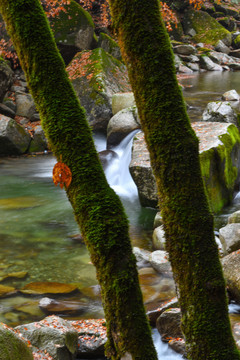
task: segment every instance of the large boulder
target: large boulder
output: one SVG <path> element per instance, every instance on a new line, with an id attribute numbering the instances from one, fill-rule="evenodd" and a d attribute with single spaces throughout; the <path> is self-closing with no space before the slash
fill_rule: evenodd
<path id="1" fill-rule="evenodd" d="M 136 106 L 130 108 L 124 109 L 120 111 L 111 118 L 108 124 L 107 131 L 107 148 L 118 145 L 128 134 L 134 130 L 140 129 L 140 123 L 138 117 Z"/>
<path id="2" fill-rule="evenodd" d="M 221 122 L 232 123 L 238 126 L 238 120 L 236 112 L 229 102 L 225 101 L 220 101 L 216 102 L 212 102 L 208 103 L 206 108 L 203 113 L 203 121 L 217 122 Z"/>
<path id="3" fill-rule="evenodd" d="M 34 128 L 34 133 L 33 138 L 30 145 L 29 152 L 42 152 L 48 149 L 48 142 L 46 138 L 43 130 L 41 125 L 39 125 Z"/>
<path id="4" fill-rule="evenodd" d="M 13 82 L 13 72 L 7 63 L 1 58 L 0 59 L 0 102 L 2 102 L 6 93 L 9 89 L 11 86 Z"/>
<path id="5" fill-rule="evenodd" d="M 33 99 L 31 95 L 32 94 L 29 94 L 21 92 L 16 92 L 16 104 L 17 108 L 16 111 L 16 115 L 24 117 L 29 117 L 29 113 L 31 113 L 35 108 L 34 100 Z"/>
<path id="6" fill-rule="evenodd" d="M 52 315 L 47 317 L 39 322 L 29 323 L 31 324 L 17 326 L 15 329 L 22 333 L 24 337 L 31 342 L 32 346 L 44 351 L 45 350 L 56 360 L 73 360 L 78 346 L 78 333 L 76 329 L 71 325 L 71 323 L 57 316 Z M 22 359 L 26 360 L 24 357 Z"/>
<path id="7" fill-rule="evenodd" d="M 214 212 L 218 212 L 227 204 L 231 201 L 235 188 L 239 185 L 240 179 L 240 172 L 238 164 L 240 160 L 240 137 L 239 132 L 235 125 L 226 123 L 199 122 L 191 124 L 196 133 L 200 141 L 200 159 L 203 176 L 211 207 Z M 156 183 L 151 168 L 149 154 L 145 142 L 143 133 L 137 133 L 134 138 L 133 145 L 132 160 L 130 164 L 130 171 L 134 181 L 138 188 L 139 196 L 142 206 L 149 206 L 156 207 L 158 202 Z"/>
<path id="8" fill-rule="evenodd" d="M 185 33 L 188 33 L 192 28 L 197 34 L 193 36 L 193 40 L 197 42 L 207 43 L 215 46 L 220 39 L 225 45 L 230 46 L 232 41 L 232 37 L 231 33 L 218 23 L 218 21 L 212 17 L 207 13 L 200 10 L 196 11 L 197 10 L 190 10 L 185 12 L 184 16 L 183 27 Z"/>
<path id="9" fill-rule="evenodd" d="M 29 146 L 31 139 L 31 137 L 27 131 L 23 128 L 14 120 L 10 118 L 0 114 L 0 156 L 15 155 L 20 155 L 26 152 Z"/>
<path id="10" fill-rule="evenodd" d="M 91 127 L 95 130 L 106 132 L 107 126 L 112 114 L 111 98 L 114 93 L 131 91 L 130 87 L 126 67 L 122 62 L 116 59 L 102 49 L 98 48 L 91 51 L 78 53 L 69 65 L 67 69 L 72 80 L 73 86 L 82 105 L 86 111 L 87 118 Z"/>
<path id="11" fill-rule="evenodd" d="M 0 325 L 0 360 L 33 360 L 33 356 L 27 341 L 24 340 L 15 332 L 2 323 Z"/>
<path id="12" fill-rule="evenodd" d="M 78 51 L 84 50 L 91 49 L 95 46 L 97 42 L 95 39 L 94 28 L 94 24 L 90 14 L 81 7 L 75 0 L 70 0 L 63 5 L 64 10 L 59 12 L 57 16 L 50 17 L 50 22 L 54 35 L 57 44 L 64 59 L 68 63 L 76 53 Z"/>
<path id="13" fill-rule="evenodd" d="M 240 249 L 240 224 L 238 223 L 230 223 L 232 224 L 228 224 L 224 227 L 219 230 L 219 237 L 222 244 L 222 249 L 223 255 L 226 255 L 232 252 Z"/>
<path id="14" fill-rule="evenodd" d="M 130 92 L 126 93 L 117 93 L 112 96 L 112 109 L 113 115 L 124 109 L 131 107 L 135 105 L 135 100 L 133 92 Z"/>
<path id="15" fill-rule="evenodd" d="M 238 303 L 240 303 L 240 279 L 239 275 L 240 271 L 240 251 L 236 251 L 226 256 L 222 259 L 222 263 L 224 275 L 225 280 L 226 280 L 228 290 L 232 298 Z"/>
<path id="16" fill-rule="evenodd" d="M 207 56 L 201 56 L 200 59 L 200 67 L 203 69 L 210 71 L 223 71 L 223 69 L 221 65 L 215 63 Z"/>
<path id="17" fill-rule="evenodd" d="M 110 54 L 115 58 L 119 60 L 122 60 L 121 52 L 120 48 L 115 40 L 113 40 L 110 36 L 105 33 L 100 33 L 98 41 L 98 47 L 100 47 Z"/>
<path id="18" fill-rule="evenodd" d="M 181 312 L 179 308 L 170 308 L 163 312 L 158 318 L 156 322 L 156 326 L 163 340 L 173 338 L 182 338 L 183 334 L 181 328 Z"/>

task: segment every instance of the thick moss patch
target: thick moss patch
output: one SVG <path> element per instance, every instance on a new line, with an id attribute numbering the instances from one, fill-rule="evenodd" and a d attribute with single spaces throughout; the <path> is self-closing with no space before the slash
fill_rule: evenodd
<path id="1" fill-rule="evenodd" d="M 193 10 L 190 10 L 186 12 L 184 19 L 185 27 L 191 27 L 196 31 L 196 35 L 192 38 L 196 42 L 201 42 L 209 44 L 214 45 L 221 39 L 226 45 L 230 45 L 232 38 L 231 33 L 227 30 L 221 25 L 212 17 L 206 12 Z"/>

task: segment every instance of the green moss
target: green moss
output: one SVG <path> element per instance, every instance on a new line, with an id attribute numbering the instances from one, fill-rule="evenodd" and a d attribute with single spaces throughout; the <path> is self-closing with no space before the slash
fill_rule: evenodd
<path id="1" fill-rule="evenodd" d="M 111 37 L 104 33 L 100 33 L 100 34 L 98 42 L 99 47 L 102 47 L 103 49 L 114 57 L 120 60 L 121 60 L 121 52 L 119 46 L 116 41 L 111 38 Z"/>
<path id="2" fill-rule="evenodd" d="M 0 360 L 13 360 L 11 359 L 18 360 L 33 360 L 33 356 L 31 351 L 30 349 L 25 342 L 18 337 L 12 330 L 3 327 L 5 326 L 0 324 Z"/>
<path id="3" fill-rule="evenodd" d="M 70 4 L 65 4 L 64 7 L 67 11 L 61 11 L 58 16 L 54 17 L 50 19 L 51 26 L 54 33 L 54 36 L 57 42 L 61 42 L 70 45 L 75 45 L 76 32 L 81 28 L 91 27 L 94 28 L 94 24 L 90 14 L 86 11 L 78 4 L 74 0 L 70 0 Z"/>
<path id="4" fill-rule="evenodd" d="M 238 35 L 234 40 L 234 44 L 236 48 L 240 48 L 240 35 Z"/>
<path id="5" fill-rule="evenodd" d="M 186 14 L 185 18 L 188 23 L 190 22 L 191 26 L 195 30 L 197 34 L 192 38 L 196 42 L 201 42 L 209 44 L 214 45 L 220 40 L 223 40 L 228 45 L 230 45 L 232 36 L 230 32 L 217 22 L 215 19 L 205 12 L 201 11 L 189 10 Z"/>

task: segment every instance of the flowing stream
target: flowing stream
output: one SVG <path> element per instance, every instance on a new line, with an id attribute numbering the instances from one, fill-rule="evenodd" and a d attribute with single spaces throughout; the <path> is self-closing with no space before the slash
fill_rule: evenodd
<path id="1" fill-rule="evenodd" d="M 75 222 L 72 210 L 64 191 L 54 185 L 52 181 L 52 169 L 55 163 L 54 157 L 49 155 L 12 158 L 0 158 L 0 274 L 1 284 L 11 286 L 18 289 L 31 282 L 40 281 L 50 281 L 76 284 L 80 290 L 80 295 L 62 296 L 62 300 L 78 301 L 82 303 L 82 312 L 71 318 L 93 318 L 103 317 L 98 285 L 96 279 L 95 269 L 91 263 L 87 250 L 79 235 L 79 230 Z M 114 150 L 117 155 L 106 169 L 106 176 L 109 183 L 120 196 L 126 210 L 130 224 L 130 233 L 132 245 L 151 250 L 151 238 L 153 221 L 156 211 L 152 209 L 142 208 L 139 203 L 136 187 L 128 171 L 128 166 L 131 156 L 132 132 Z M 185 99 L 190 106 L 189 113 L 192 121 L 200 121 L 202 112 L 208 102 L 220 100 L 223 93 L 228 90 L 235 89 L 240 93 L 240 73 L 227 72 L 221 73 L 214 72 L 195 75 L 181 80 L 185 87 L 183 91 Z M 41 297 L 27 297 L 17 293 L 12 296 L 0 299 L 0 321 L 13 326 L 41 319 L 47 315 L 37 306 Z M 150 307 L 174 296 L 174 284 L 168 279 L 151 274 L 140 274 L 141 285 L 145 301 Z M 176 360 L 182 358 L 161 341 L 158 332 L 153 330 L 153 337 L 161 360 Z M 225 209 L 216 219 L 217 228 L 225 224 L 230 213 L 240 209 L 240 195 L 238 194 L 232 205 Z M 97 133 L 94 140 L 98 151 L 106 150 L 106 139 Z M 14 273 L 25 273 L 24 277 L 3 277 Z M 239 305 L 231 305 L 230 311 L 239 313 Z"/>

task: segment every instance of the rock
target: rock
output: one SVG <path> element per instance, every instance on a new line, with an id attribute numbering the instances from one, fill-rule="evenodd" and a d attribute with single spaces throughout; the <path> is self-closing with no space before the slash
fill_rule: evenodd
<path id="1" fill-rule="evenodd" d="M 215 63 L 207 56 L 201 56 L 200 59 L 200 67 L 203 69 L 210 71 L 223 71 L 222 67 L 221 66 L 221 65 Z"/>
<path id="2" fill-rule="evenodd" d="M 68 301 L 52 299 L 47 297 L 43 297 L 39 302 L 39 307 L 45 312 L 49 314 L 66 314 L 70 315 L 77 314 L 81 314 L 85 312 L 88 308 L 87 304 L 83 302 L 72 301 Z"/>
<path id="3" fill-rule="evenodd" d="M 226 54 L 217 52 L 215 51 L 210 51 L 209 56 L 215 63 L 218 63 L 222 65 L 230 64 L 238 61 L 238 59 L 234 60 L 233 58 Z"/>
<path id="4" fill-rule="evenodd" d="M 49 316 L 39 322 L 36 322 L 24 325 L 18 326 L 15 329 L 19 331 L 23 334 L 24 338 L 30 341 L 33 346 L 40 349 L 40 350 L 45 351 L 56 360 L 72 360 L 75 358 L 74 356 L 77 350 L 78 338 L 78 333 L 76 329 L 71 325 L 71 323 L 56 316 Z"/>
<path id="5" fill-rule="evenodd" d="M 50 21 L 56 42 L 63 57 L 66 63 L 69 63 L 76 53 L 82 50 L 90 49 L 95 45 L 96 47 L 97 41 L 95 40 L 94 29 L 94 24 L 92 19 L 89 13 L 82 8 L 79 4 L 72 0 L 70 0 L 62 6 L 66 9 L 60 12 L 58 16 L 51 17 Z"/>
<path id="6" fill-rule="evenodd" d="M 214 48 L 215 51 L 227 54 L 229 54 L 230 50 L 229 47 L 224 44 L 222 40 L 219 40 L 216 44 Z"/>
<path id="7" fill-rule="evenodd" d="M 132 107 L 135 105 L 135 101 L 133 92 L 128 92 L 126 93 L 119 93 L 113 94 L 112 99 L 112 111 L 113 115 L 124 109 Z"/>
<path id="8" fill-rule="evenodd" d="M 180 354 L 185 355 L 184 358 L 186 358 L 186 347 L 185 340 L 182 338 L 179 338 L 175 339 L 171 339 L 168 343 L 168 345 L 171 349 Z"/>
<path id="9" fill-rule="evenodd" d="M 199 64 L 195 63 L 187 63 L 187 67 L 191 69 L 193 71 L 199 71 L 200 69 Z"/>
<path id="10" fill-rule="evenodd" d="M 35 110 L 35 105 L 32 96 L 29 94 L 24 93 L 16 92 L 16 107 L 17 105 L 16 115 L 26 117 L 28 117 L 29 112 L 34 108 Z"/>
<path id="11" fill-rule="evenodd" d="M 157 213 L 154 219 L 154 223 L 153 227 L 154 229 L 162 225 L 163 225 L 163 221 L 162 219 L 161 212 L 157 212 Z"/>
<path id="12" fill-rule="evenodd" d="M 155 250 L 165 250 L 165 233 L 162 225 L 157 227 L 156 227 L 153 232 L 153 236 L 152 238 L 153 242 L 153 246 Z"/>
<path id="13" fill-rule="evenodd" d="M 107 340 L 105 319 L 99 319 L 97 320 L 82 320 L 72 321 L 71 324 L 76 330 L 78 333 L 78 347 L 76 355 L 77 358 L 94 358 L 104 356 L 104 346 Z"/>
<path id="14" fill-rule="evenodd" d="M 181 312 L 179 308 L 170 308 L 162 313 L 158 318 L 156 322 L 156 326 L 162 338 L 162 340 L 169 340 L 169 338 L 182 338 L 183 336 L 181 329 Z"/>
<path id="15" fill-rule="evenodd" d="M 9 278 L 13 278 L 20 279 L 26 277 L 28 273 L 27 271 L 20 271 L 18 272 L 8 273 L 2 276 L 0 276 L 0 281 L 1 281 L 5 280 Z"/>
<path id="16" fill-rule="evenodd" d="M 150 263 L 155 270 L 160 273 L 170 273 L 171 271 L 171 266 L 169 261 L 168 260 L 168 255 L 166 251 L 159 250 L 155 250 L 157 251 L 152 252 L 149 259 Z"/>
<path id="17" fill-rule="evenodd" d="M 108 149 L 119 144 L 128 134 L 137 129 L 140 129 L 140 125 L 138 117 L 137 112 L 136 106 L 130 108 L 124 109 L 115 114 L 110 120 L 108 124 L 107 131 L 107 147 Z"/>
<path id="18" fill-rule="evenodd" d="M 222 244 L 222 247 L 223 255 L 226 255 L 230 253 L 239 249 L 240 249 L 240 223 L 230 223 L 232 224 L 228 224 L 224 227 L 219 230 L 219 237 Z"/>
<path id="19" fill-rule="evenodd" d="M 0 207 L 6 210 L 18 210 L 22 209 L 33 208 L 34 205 L 33 205 L 37 200 L 35 197 L 31 196 L 19 196 L 21 197 L 9 198 L 4 198 L 0 199 Z"/>
<path id="20" fill-rule="evenodd" d="M 191 55 L 196 54 L 197 51 L 195 47 L 191 45 L 185 44 L 181 45 L 178 45 L 174 47 L 174 52 L 176 52 L 178 54 L 187 55 Z"/>
<path id="21" fill-rule="evenodd" d="M 13 82 L 13 72 L 9 66 L 6 61 L 1 58 L 0 61 L 0 102 L 2 102 L 6 93 L 10 88 Z"/>
<path id="22" fill-rule="evenodd" d="M 28 343 L 18 336 L 18 334 L 8 327 L 2 323 L 0 325 L 0 359 L 3 360 L 33 360 L 33 357 L 31 349 L 29 347 Z"/>
<path id="23" fill-rule="evenodd" d="M 240 210 L 239 210 L 235 212 L 228 217 L 228 224 L 235 223 L 240 223 Z"/>
<path id="24" fill-rule="evenodd" d="M 118 154 L 112 150 L 104 150 L 98 153 L 98 154 L 102 165 L 104 170 L 108 167 L 108 166 L 113 160 L 114 159 L 118 158 Z"/>
<path id="25" fill-rule="evenodd" d="M 207 13 L 200 10 L 187 10 L 184 15 L 184 20 L 182 24 L 185 33 L 187 33 L 189 29 L 195 29 L 196 35 L 192 37 L 196 43 L 200 42 L 210 44 L 215 46 L 220 39 L 226 46 L 230 46 L 232 41 L 232 37 L 231 33 L 218 23 L 218 21 L 216 20 Z"/>
<path id="26" fill-rule="evenodd" d="M 239 59 L 240 57 L 240 49 L 235 49 L 237 50 L 233 50 L 229 52 L 229 56 L 234 57 Z"/>
<path id="27" fill-rule="evenodd" d="M 9 108 L 14 112 L 15 115 L 16 113 L 16 105 L 14 101 L 12 99 L 8 98 L 4 98 L 3 103 L 5 105 Z"/>
<path id="28" fill-rule="evenodd" d="M 10 108 L 4 104 L 0 103 L 0 114 L 2 114 L 13 119 L 15 118 L 15 113 L 16 115 L 15 111 L 14 111 Z"/>
<path id="29" fill-rule="evenodd" d="M 239 186 L 240 172 L 238 164 L 240 155 L 240 137 L 239 132 L 235 125 L 226 123 L 206 122 L 198 122 L 191 124 L 200 141 L 200 159 L 203 176 L 211 207 L 214 212 L 219 212 L 223 206 L 229 203 L 232 199 L 235 188 Z M 145 143 L 143 133 L 139 133 L 134 136 L 132 155 L 132 160 L 130 164 L 130 171 L 133 179 L 137 186 L 140 200 L 142 206 L 157 206 L 158 201 L 156 183 L 151 170 L 149 154 Z"/>
<path id="30" fill-rule="evenodd" d="M 14 287 L 2 285 L 0 283 L 0 298 L 11 295 L 16 291 Z"/>
<path id="31" fill-rule="evenodd" d="M 105 33 L 101 32 L 99 36 L 98 43 L 98 47 L 100 47 L 117 59 L 120 60 L 122 60 L 121 52 L 120 48 L 115 40 L 113 40 L 110 36 Z"/>
<path id="32" fill-rule="evenodd" d="M 69 284 L 60 283 L 54 282 L 34 282 L 26 285 L 21 289 L 20 290 L 21 293 L 26 294 L 38 295 L 43 294 L 69 294 L 78 290 L 77 286 Z"/>
<path id="33" fill-rule="evenodd" d="M 72 80 L 73 86 L 82 105 L 86 111 L 87 118 L 91 127 L 95 130 L 105 132 L 109 121 L 112 116 L 112 111 L 111 100 L 113 94 L 121 92 L 127 92 L 131 90 L 130 88 L 126 66 L 121 62 L 113 57 L 102 49 L 99 48 L 92 51 L 78 53 L 70 64 L 67 69 Z M 76 72 L 72 71 L 72 68 L 77 68 Z M 81 68 L 83 72 L 79 71 Z"/>
<path id="34" fill-rule="evenodd" d="M 233 123 L 238 126 L 237 116 L 236 112 L 232 107 L 230 103 L 225 101 L 220 101 L 218 102 L 212 102 L 208 103 L 203 113 L 203 121 L 218 122 Z"/>
<path id="35" fill-rule="evenodd" d="M 240 97 L 236 90 L 230 90 L 226 92 L 222 95 L 222 99 L 225 101 L 239 101 L 240 99 Z"/>
<path id="36" fill-rule="evenodd" d="M 31 138 L 28 132 L 23 129 L 20 125 L 18 125 L 16 121 L 10 118 L 0 114 L 0 156 L 15 155 L 20 155 L 26 152 L 29 146 Z"/>
<path id="37" fill-rule="evenodd" d="M 42 152 L 48 149 L 48 142 L 45 136 L 45 134 L 43 130 L 41 125 L 39 125 L 34 128 L 34 130 L 33 139 L 32 139 L 29 150 L 30 153 L 38 152 Z"/>
<path id="38" fill-rule="evenodd" d="M 229 66 L 229 68 L 236 71 L 239 70 L 240 70 L 240 63 L 231 63 L 227 65 Z"/>
<path id="39" fill-rule="evenodd" d="M 150 259 L 151 252 L 147 250 L 136 247 L 133 247 L 133 252 L 136 258 L 138 268 L 142 268 L 150 266 L 149 257 Z"/>
<path id="40" fill-rule="evenodd" d="M 178 68 L 178 72 L 183 73 L 193 73 L 193 70 L 189 68 L 189 67 L 182 64 L 180 64 Z"/>
<path id="41" fill-rule="evenodd" d="M 160 305 L 157 309 L 151 310 L 147 312 L 147 316 L 150 322 L 151 326 L 156 327 L 156 322 L 159 316 L 168 309 L 171 308 L 175 308 L 179 306 L 177 297 L 175 297 L 167 301 Z"/>
<path id="42" fill-rule="evenodd" d="M 227 286 L 228 291 L 232 299 L 233 299 L 238 303 L 240 303 L 240 279 L 239 275 L 240 271 L 240 251 L 236 251 L 226 256 L 222 259 L 222 263 L 224 276 Z"/>

